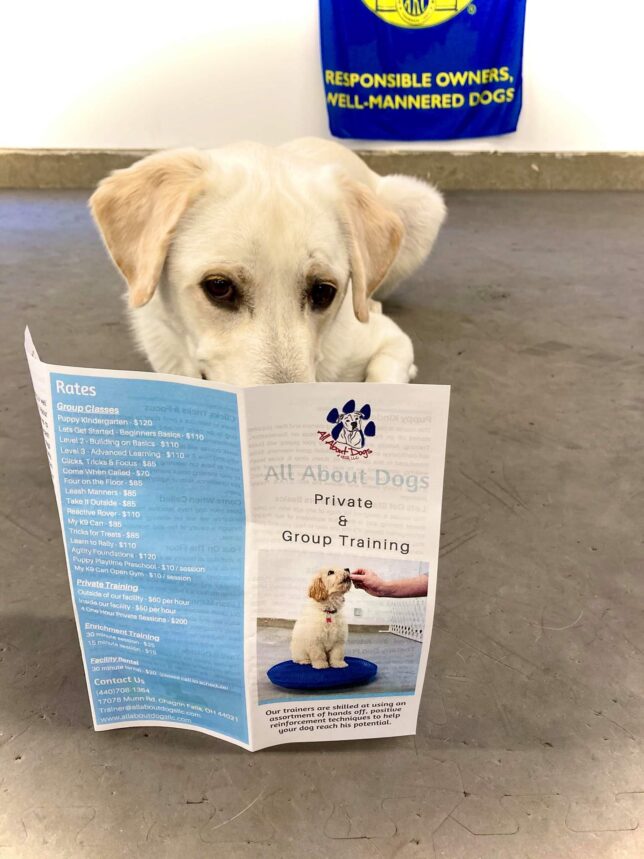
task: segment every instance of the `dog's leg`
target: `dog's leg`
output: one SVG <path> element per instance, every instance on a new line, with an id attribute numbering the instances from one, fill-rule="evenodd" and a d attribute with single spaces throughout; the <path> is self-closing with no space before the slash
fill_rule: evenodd
<path id="1" fill-rule="evenodd" d="M 317 645 L 310 648 L 309 653 L 311 660 L 311 664 L 314 669 L 324 669 L 329 667 L 329 664 L 326 653 L 322 647 Z"/>
<path id="2" fill-rule="evenodd" d="M 366 323 L 359 322 L 354 314 L 350 292 L 348 290 L 334 324 L 324 336 L 321 346 L 321 355 L 316 370 L 317 381 L 344 381 L 393 382 L 405 383 L 416 377 L 412 340 L 403 332 L 393 320 L 384 314 L 371 312 Z"/>
<path id="3" fill-rule="evenodd" d="M 310 664 L 311 661 L 305 647 L 298 645 L 295 641 L 291 641 L 291 653 L 292 661 L 298 664 Z"/>
<path id="4" fill-rule="evenodd" d="M 348 663 L 344 660 L 344 642 L 339 642 L 334 645 L 329 653 L 329 663 L 331 667 L 340 668 L 348 667 Z"/>
<path id="5" fill-rule="evenodd" d="M 387 315 L 370 315 L 368 325 L 371 330 L 373 351 L 367 364 L 365 382 L 406 383 L 414 379 L 417 373 L 417 369 L 414 363 L 413 345 L 410 339 Z"/>
<path id="6" fill-rule="evenodd" d="M 310 664 L 310 659 L 306 648 L 303 644 L 301 638 L 301 631 L 296 623 L 293 633 L 290 646 L 292 661 L 298 664 Z"/>
<path id="7" fill-rule="evenodd" d="M 384 352 L 376 354 L 372 359 L 369 364 L 365 381 L 368 382 L 391 383 L 407 383 L 411 381 L 416 377 L 418 370 L 415 364 L 407 362 L 402 362 L 394 355 Z"/>

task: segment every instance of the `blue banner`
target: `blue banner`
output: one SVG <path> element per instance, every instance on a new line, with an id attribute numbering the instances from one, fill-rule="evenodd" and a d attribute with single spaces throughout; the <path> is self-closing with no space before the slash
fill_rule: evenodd
<path id="1" fill-rule="evenodd" d="M 513 132 L 517 126 L 522 104 L 522 61 L 525 0 L 320 0 L 320 28 L 323 72 L 330 129 L 334 136 L 345 138 L 408 140 L 435 140 L 480 137 Z"/>

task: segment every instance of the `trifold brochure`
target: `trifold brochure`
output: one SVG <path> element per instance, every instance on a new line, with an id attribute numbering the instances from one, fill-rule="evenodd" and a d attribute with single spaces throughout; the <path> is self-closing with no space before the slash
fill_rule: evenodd
<path id="1" fill-rule="evenodd" d="M 27 330 L 25 344 L 62 526 L 71 590 L 95 730 L 156 725 L 195 729 L 253 750 L 281 743 L 397 736 L 415 733 L 433 620 L 449 395 L 447 386 L 346 383 L 289 384 L 246 388 L 175 376 L 58 366 L 41 363 Z"/>

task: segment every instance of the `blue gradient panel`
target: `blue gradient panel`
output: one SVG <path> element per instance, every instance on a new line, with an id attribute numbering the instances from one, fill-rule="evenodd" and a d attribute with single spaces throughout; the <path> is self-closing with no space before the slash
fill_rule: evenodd
<path id="1" fill-rule="evenodd" d="M 194 386 L 155 381 L 51 374 L 55 438 L 63 521 L 74 600 L 77 613 L 97 726 L 127 721 L 168 721 L 207 729 L 248 742 L 244 680 L 243 619 L 245 516 L 237 402 L 235 394 Z"/>

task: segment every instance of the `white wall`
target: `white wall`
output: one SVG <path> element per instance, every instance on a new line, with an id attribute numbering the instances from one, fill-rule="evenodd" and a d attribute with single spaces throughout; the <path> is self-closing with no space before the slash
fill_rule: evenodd
<path id="1" fill-rule="evenodd" d="M 226 0 L 174 0 L 134 0 L 97 3 L 84 0 L 5 4 L 2 13 L 0 148 L 159 148 L 180 145 L 212 146 L 240 138 L 253 138 L 272 144 L 300 135 L 328 135 L 319 62 L 317 0 Z M 528 0 L 525 60 L 524 111 L 517 134 L 485 140 L 419 144 L 366 144 L 372 148 L 395 145 L 407 148 L 488 149 L 527 151 L 644 150 L 641 83 L 644 4 L 638 0 Z"/>

